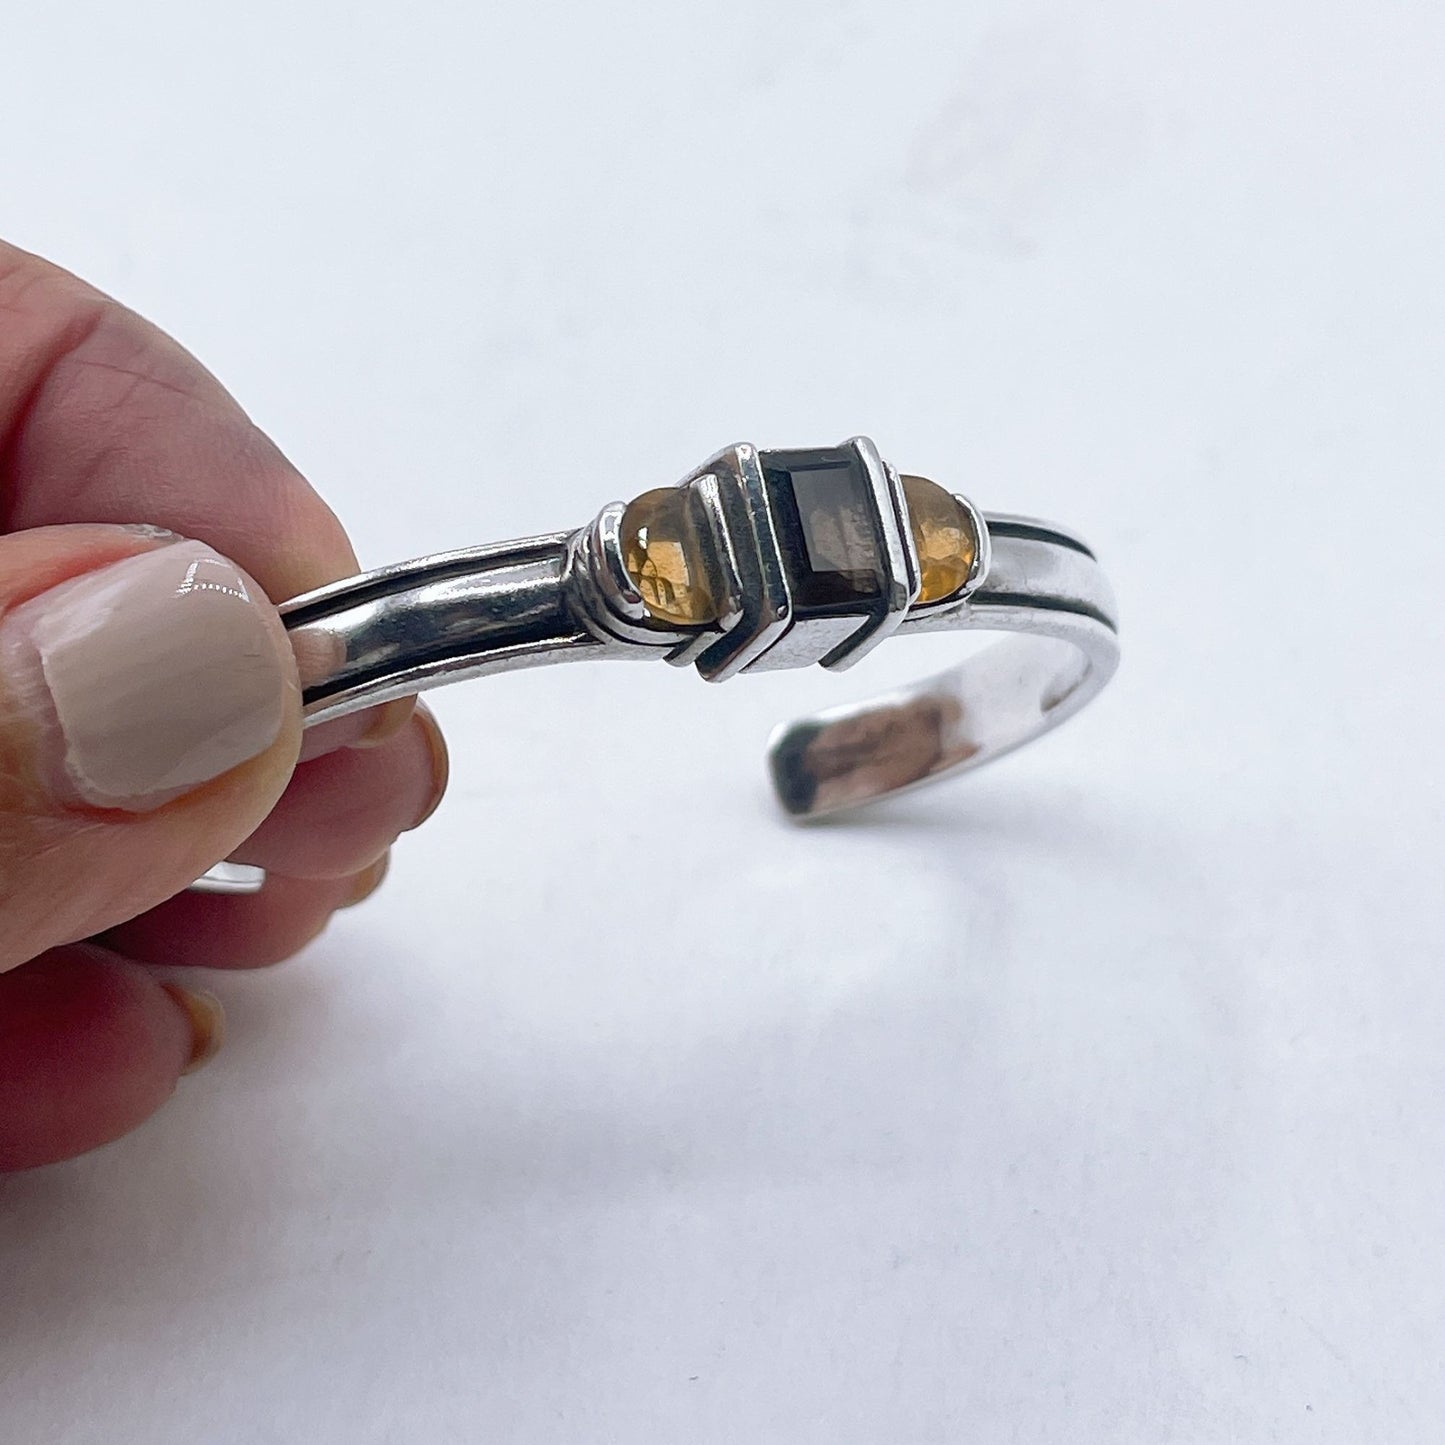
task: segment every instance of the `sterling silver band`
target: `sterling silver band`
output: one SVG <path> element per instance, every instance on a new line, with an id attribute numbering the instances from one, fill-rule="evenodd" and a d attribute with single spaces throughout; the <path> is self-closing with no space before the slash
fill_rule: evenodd
<path id="1" fill-rule="evenodd" d="M 791 606 L 787 570 L 759 488 L 768 454 L 744 445 L 721 452 L 683 480 L 699 489 L 725 547 L 728 603 L 719 622 L 703 628 L 670 627 L 648 618 L 623 569 L 617 531 L 623 505 L 614 503 L 583 529 L 451 552 L 365 573 L 294 599 L 280 608 L 301 669 L 307 725 L 450 682 L 567 661 L 660 660 L 694 664 L 715 680 L 761 666 L 844 665 L 882 636 L 954 630 L 1006 634 L 959 666 L 872 700 L 829 709 L 777 729 L 769 749 L 770 772 L 781 805 L 796 818 L 816 818 L 982 765 L 1059 725 L 1097 695 L 1115 672 L 1119 657 L 1115 601 L 1091 548 L 1066 529 L 1022 517 L 971 512 L 979 540 L 975 574 L 957 597 L 931 604 L 918 603 L 918 556 L 905 525 L 887 532 L 893 588 L 865 624 L 804 616 Z M 849 442 L 882 502 L 895 498 L 889 517 L 906 522 L 896 473 L 883 467 L 870 443 L 858 437 Z M 233 870 L 226 892 L 255 886 Z"/>

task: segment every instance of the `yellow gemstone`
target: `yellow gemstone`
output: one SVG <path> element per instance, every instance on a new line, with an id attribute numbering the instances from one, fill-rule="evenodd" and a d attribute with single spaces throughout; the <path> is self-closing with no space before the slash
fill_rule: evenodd
<path id="1" fill-rule="evenodd" d="M 921 587 L 917 602 L 924 603 L 941 601 L 959 591 L 969 579 L 977 555 L 978 541 L 971 516 L 959 500 L 937 484 L 922 477 L 905 475 L 901 478 L 908 507 L 912 532 L 921 568 Z"/>
<path id="2" fill-rule="evenodd" d="M 667 487 L 646 492 L 627 505 L 622 520 L 620 537 L 625 568 L 650 614 L 660 621 L 685 626 L 706 624 L 718 620 L 719 608 L 713 596 L 704 541 L 705 523 L 696 494 L 688 487 Z"/>

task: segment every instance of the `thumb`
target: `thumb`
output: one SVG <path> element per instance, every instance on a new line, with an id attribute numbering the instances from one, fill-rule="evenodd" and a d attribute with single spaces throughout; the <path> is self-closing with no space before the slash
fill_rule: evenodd
<path id="1" fill-rule="evenodd" d="M 73 526 L 41 528 L 0 538 L 0 971 L 131 918 L 178 892 L 250 834 L 282 793 L 297 758 L 301 730 L 300 690 L 290 646 L 276 611 L 252 579 L 206 545 L 147 528 Z"/>

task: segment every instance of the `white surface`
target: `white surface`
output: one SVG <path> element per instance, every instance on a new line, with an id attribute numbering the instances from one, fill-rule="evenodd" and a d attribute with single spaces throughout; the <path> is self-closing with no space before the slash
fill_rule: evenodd
<path id="1" fill-rule="evenodd" d="M 457 1442 L 857 1445 L 971 1442 L 1437 1441 L 1444 1410 L 1441 1203 L 1445 1177 L 1441 608 L 1445 11 L 1412 3 L 986 3 L 741 0 L 727 5 L 204 4 L 14 4 L 4 18 L 0 230 L 90 276 L 171 328 L 223 377 L 341 510 L 367 563 L 581 522 L 603 501 L 670 480 L 727 440 L 809 444 L 864 429 L 899 461 L 967 488 L 985 505 L 1058 517 L 1093 537 L 1116 576 L 1127 625 L 1125 669 L 1109 695 L 1067 731 L 985 774 L 841 827 L 797 832 L 772 812 L 755 752 L 783 708 L 857 685 L 819 672 L 709 687 L 669 669 L 562 669 L 441 694 L 457 763 L 451 797 L 432 826 L 403 843 L 388 890 L 285 970 L 218 981 L 234 1026 L 226 1053 L 138 1135 L 82 1162 L 0 1182 L 0 1433 L 7 1442 Z"/>

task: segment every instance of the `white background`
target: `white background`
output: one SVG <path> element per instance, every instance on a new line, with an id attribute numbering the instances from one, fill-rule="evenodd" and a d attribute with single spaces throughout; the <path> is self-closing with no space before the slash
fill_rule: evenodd
<path id="1" fill-rule="evenodd" d="M 388 889 L 285 969 L 218 981 L 233 1028 L 225 1053 L 139 1134 L 83 1161 L 0 1182 L 0 1436 L 16 1445 L 223 1442 L 840 1445 L 982 1442 L 1438 1442 L 1445 1408 L 1445 1018 L 1441 625 L 1445 11 L 1426 0 L 1096 0 L 527 3 L 8 3 L 0 30 L 0 232 L 83 273 L 167 326 L 222 376 L 349 521 L 366 564 L 583 522 L 605 501 L 670 481 L 723 443 L 823 444 L 855 431 L 991 507 L 1059 518 L 1091 536 L 1113 571 L 1126 621 L 1126 664 L 1112 690 L 1067 730 L 983 774 L 821 831 L 790 828 L 771 809 L 757 750 L 784 709 L 864 685 L 818 672 L 708 686 L 668 668 L 558 668 L 441 694 L 456 759 L 452 794 L 431 827 L 402 841 Z"/>

